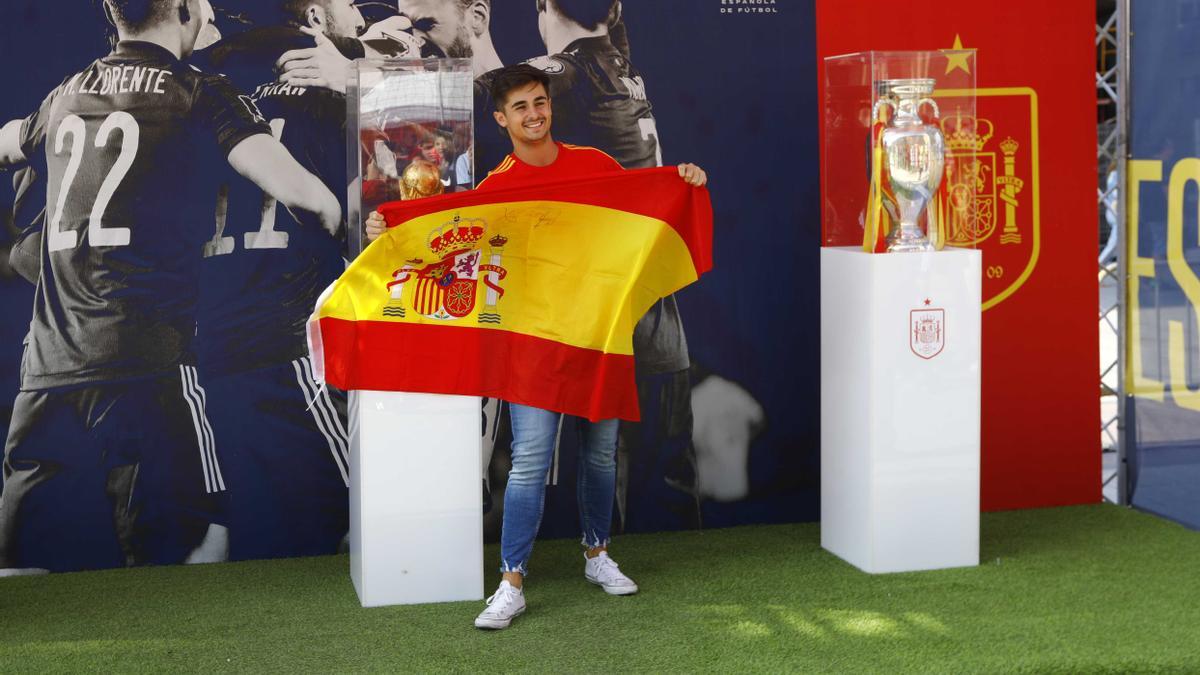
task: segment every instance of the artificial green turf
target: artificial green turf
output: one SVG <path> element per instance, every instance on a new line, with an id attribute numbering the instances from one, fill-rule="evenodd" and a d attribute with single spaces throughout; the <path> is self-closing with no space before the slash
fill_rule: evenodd
<path id="1" fill-rule="evenodd" d="M 527 587 L 528 612 L 508 630 L 488 633 L 471 627 L 482 602 L 360 609 L 342 556 L 184 567 L 125 570 L 0 579 L 0 670 L 18 672 L 75 671 L 477 671 L 602 672 L 612 671 L 1005 672 L 1200 672 L 1200 533 L 1127 509 L 1100 505 L 990 514 L 982 517 L 982 564 L 976 568 L 876 576 L 864 574 L 821 549 L 816 523 L 619 537 L 613 555 L 643 588 L 639 596 L 610 597 L 584 581 L 577 542 L 538 542 Z M 498 552 L 487 547 L 489 569 Z M 488 593 L 498 580 L 489 573 Z"/>

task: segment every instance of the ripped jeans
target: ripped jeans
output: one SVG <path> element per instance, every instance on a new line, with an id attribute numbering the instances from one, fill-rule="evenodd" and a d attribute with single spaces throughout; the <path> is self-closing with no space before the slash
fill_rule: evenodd
<path id="1" fill-rule="evenodd" d="M 501 538 L 502 572 L 516 571 L 525 574 L 544 508 L 547 475 L 551 465 L 561 414 L 510 402 L 509 406 L 512 431 L 512 465 L 504 498 L 503 524 Z M 616 450 L 619 420 L 613 419 L 590 422 L 580 419 L 581 437 L 577 487 L 579 513 L 584 545 L 591 547 L 608 545 L 616 484 Z"/>

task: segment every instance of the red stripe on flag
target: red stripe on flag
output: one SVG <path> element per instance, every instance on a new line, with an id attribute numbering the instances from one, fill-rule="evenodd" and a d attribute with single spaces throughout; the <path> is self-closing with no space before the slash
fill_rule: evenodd
<path id="1" fill-rule="evenodd" d="M 617 418 L 635 421 L 640 420 L 634 378 L 634 358 L 630 355 L 608 354 L 531 336 L 494 329 L 371 321 L 352 321 L 327 317 L 320 319 L 326 382 L 342 389 L 401 391 L 485 396 L 596 420 Z"/>

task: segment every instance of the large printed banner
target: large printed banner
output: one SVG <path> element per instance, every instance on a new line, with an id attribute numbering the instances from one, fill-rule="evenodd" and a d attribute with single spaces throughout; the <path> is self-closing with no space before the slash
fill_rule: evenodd
<path id="1" fill-rule="evenodd" d="M 0 121 L 29 119 L 6 129 L 3 162 L 11 171 L 0 184 L 6 254 L 0 261 L 0 430 L 7 433 L 0 513 L 0 567 L 71 569 L 331 553 L 343 545 L 347 522 L 348 445 L 344 395 L 317 385 L 303 330 L 317 296 L 342 270 L 346 235 L 329 223 L 330 202 L 307 175 L 341 200 L 346 193 L 345 96 L 317 80 L 306 86 L 279 86 L 276 58 L 314 43 L 300 24 L 324 30 L 344 57 L 362 54 L 358 32 L 402 12 L 408 19 L 392 38 L 422 54 L 471 58 L 480 94 L 498 66 L 528 61 L 551 77 L 557 141 L 600 147 L 628 169 L 693 161 L 708 170 L 713 210 L 714 271 L 660 304 L 635 377 L 641 421 L 621 425 L 615 531 L 622 532 L 818 519 L 818 251 L 820 242 L 818 56 L 872 49 L 976 48 L 981 99 L 973 138 L 980 153 L 1009 152 L 1003 235 L 980 233 L 985 259 L 982 500 L 988 510 L 1099 500 L 1095 378 L 1092 6 L 1084 1 L 940 6 L 933 12 L 903 12 L 871 0 L 596 0 L 565 3 L 498 0 L 374 0 L 369 2 L 249 0 L 188 0 L 186 11 L 154 15 L 202 34 L 202 48 L 183 58 L 150 44 L 126 44 L 110 55 L 113 28 L 100 0 L 71 3 L 13 0 L 0 31 L 0 55 L 10 67 Z M 374 139 L 380 182 L 416 156 L 437 165 L 446 182 L 469 186 L 501 162 L 508 145 L 480 96 L 473 144 L 452 128 Z M 542 536 L 577 536 L 573 427 L 566 423 L 548 494 Z M 486 428 L 497 433 L 485 525 L 495 535 L 502 510 L 508 446 L 492 409 Z M 993 173 L 979 194 L 998 194 Z"/>
<path id="2" fill-rule="evenodd" d="M 1098 428 L 1095 245 L 1096 201 L 1093 183 L 1095 160 L 1095 102 L 1092 51 L 1095 4 L 1084 0 L 1049 2 L 1023 0 L 1001 3 L 941 3 L 921 11 L 906 11 L 871 0 L 817 0 L 819 57 L 871 50 L 976 49 L 977 119 L 957 125 L 954 142 L 970 143 L 987 168 L 979 173 L 974 206 L 987 215 L 974 238 L 961 245 L 979 247 L 984 254 L 981 499 L 985 510 L 1093 502 L 1100 500 L 1100 454 L 1094 439 Z M 947 69 L 970 67 L 950 57 Z"/>
<path id="3" fill-rule="evenodd" d="M 1171 0 L 1157 3 L 1131 2 L 1131 44 L 1129 161 L 1127 165 L 1127 319 L 1125 324 L 1127 413 L 1126 438 L 1131 480 L 1130 495 L 1133 505 L 1200 529 L 1200 420 L 1200 221 L 1197 217 L 1200 198 L 1200 111 L 1195 104 L 1196 80 L 1193 66 L 1200 43 L 1200 21 L 1191 2 Z"/>
<path id="4" fill-rule="evenodd" d="M 253 0 L 187 0 L 186 9 L 154 16 L 202 32 L 203 46 L 185 59 L 153 45 L 124 45 L 110 55 L 113 27 L 99 0 L 64 3 L 15 0 L 0 31 L 0 57 L 15 64 L 0 109 L 0 124 L 42 112 L 18 127 L 22 154 L 0 186 L 6 248 L 0 271 L 0 431 L 8 432 L 0 520 L 0 567 L 71 569 L 332 553 L 343 544 L 347 523 L 348 446 L 344 395 L 318 385 L 305 349 L 304 326 L 318 294 L 341 272 L 345 234 L 321 227 L 328 214 L 311 182 L 292 192 L 298 166 L 339 197 L 346 194 L 345 96 L 320 85 L 290 87 L 277 84 L 276 58 L 314 43 L 296 28 L 321 10 L 321 28 L 345 56 L 355 56 L 358 31 L 402 12 L 409 20 L 398 41 L 422 54 L 470 58 L 485 92 L 488 70 L 528 60 L 552 77 L 557 141 L 599 146 L 628 168 L 695 162 L 709 171 L 716 254 L 714 272 L 659 305 L 651 360 L 639 361 L 636 384 L 641 420 L 621 428 L 616 531 L 814 520 L 818 517 L 817 249 L 818 245 L 814 8 L 811 1 L 639 0 L 562 3 L 580 14 L 563 13 L 558 2 L 391 0 L 370 2 Z M 475 146 L 452 129 L 434 129 L 420 138 L 377 138 L 377 157 L 395 157 L 396 167 L 378 167 L 386 177 L 416 155 L 435 163 L 453 184 L 476 183 L 507 152 L 506 141 L 483 107 L 475 119 Z M 571 423 L 566 424 L 542 530 L 544 536 L 578 536 Z M 489 529 L 494 536 L 502 510 L 507 448 L 492 408 L 488 427 L 501 433 L 492 463 Z M 277 156 L 261 140 L 276 137 L 292 159 Z"/>

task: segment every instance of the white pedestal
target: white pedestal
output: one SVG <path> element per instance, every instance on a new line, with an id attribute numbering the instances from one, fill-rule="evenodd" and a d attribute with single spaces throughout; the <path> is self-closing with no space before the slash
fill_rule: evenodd
<path id="1" fill-rule="evenodd" d="M 979 449 L 980 429 L 981 251 L 955 249 L 929 253 L 867 254 L 856 248 L 823 248 L 821 258 L 821 546 L 868 573 L 882 573 L 977 565 L 979 556 Z"/>
<path id="2" fill-rule="evenodd" d="M 371 391 L 351 391 L 349 409 L 351 445 L 350 534 L 351 577 L 363 607 L 480 599 L 484 597 L 480 452 L 481 403 L 478 397 Z"/>

